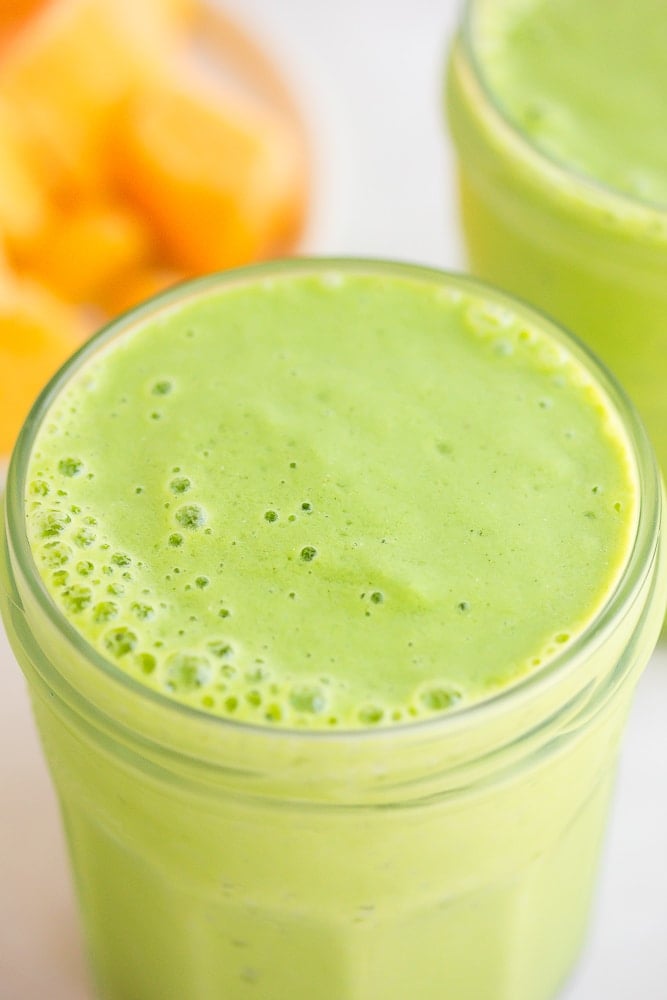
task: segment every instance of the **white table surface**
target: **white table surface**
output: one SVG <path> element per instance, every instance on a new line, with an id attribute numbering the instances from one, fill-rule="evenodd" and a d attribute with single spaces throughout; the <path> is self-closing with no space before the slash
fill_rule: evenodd
<path id="1" fill-rule="evenodd" d="M 304 249 L 317 254 L 383 256 L 460 270 L 462 262 L 453 181 L 451 148 L 442 126 L 439 101 L 443 58 L 460 10 L 459 0 L 313 0 L 227 0 L 226 9 L 242 18 L 280 56 L 297 90 L 315 140 L 315 193 L 313 221 Z M 559 1000 L 667 1000 L 667 647 L 657 650 L 639 687 L 624 746 L 618 786 L 589 943 L 573 979 Z M 22 678 L 0 631 L 0 1000 L 91 1000 L 56 807 L 35 734 Z"/>

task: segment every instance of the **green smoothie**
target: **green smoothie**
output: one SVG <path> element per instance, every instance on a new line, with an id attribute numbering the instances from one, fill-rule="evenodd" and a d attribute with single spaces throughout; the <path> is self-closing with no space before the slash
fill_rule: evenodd
<path id="1" fill-rule="evenodd" d="M 446 109 L 458 153 L 462 215 L 472 271 L 544 308 L 587 340 L 619 377 L 643 413 L 662 462 L 667 464 L 666 345 L 664 318 L 667 301 L 667 133 L 660 126 L 667 93 L 667 7 L 658 0 L 640 0 L 633 4 L 590 0 L 470 0 L 450 63 Z"/>
<path id="2" fill-rule="evenodd" d="M 541 317 L 482 285 L 421 269 L 385 264 L 305 261 L 261 267 L 187 285 L 124 318 L 85 348 L 46 392 L 22 436 L 9 476 L 3 602 L 9 632 L 30 682 L 37 720 L 61 800 L 96 982 L 107 1000 L 406 1000 L 547 1000 L 565 977 L 580 946 L 621 731 L 636 678 L 650 654 L 664 610 L 664 554 L 659 549 L 660 493 L 653 461 L 633 413 L 583 350 Z"/>
<path id="3" fill-rule="evenodd" d="M 479 700 L 516 681 L 574 639 L 607 599 L 627 559 L 637 517 L 636 473 L 618 419 L 579 362 L 553 346 L 539 328 L 457 289 L 449 292 L 420 280 L 333 274 L 301 274 L 218 290 L 166 310 L 81 368 L 46 415 L 31 455 L 26 505 L 29 540 L 44 583 L 62 612 L 99 651 L 145 684 L 205 711 L 265 724 L 351 727 L 402 722 Z"/>
<path id="4" fill-rule="evenodd" d="M 564 167 L 615 190 L 667 209 L 667 133 L 659 125 L 667 97 L 667 9 L 661 0 L 641 0 L 633 4 L 597 0 L 531 0 L 480 0 L 473 26 L 475 53 L 486 83 L 504 114 L 535 146 Z"/>

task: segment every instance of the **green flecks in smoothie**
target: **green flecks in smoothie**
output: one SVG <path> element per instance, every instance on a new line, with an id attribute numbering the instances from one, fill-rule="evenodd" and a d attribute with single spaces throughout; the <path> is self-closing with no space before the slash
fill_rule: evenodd
<path id="1" fill-rule="evenodd" d="M 667 80 L 667 9 L 661 0 L 640 0 L 630 3 L 595 0 L 511 0 L 501 3 L 477 2 L 473 33 L 474 45 L 482 72 L 505 115 L 551 158 L 636 199 L 667 205 L 667 132 L 657 124 L 663 120 Z"/>
<path id="2" fill-rule="evenodd" d="M 151 393 L 158 396 L 168 396 L 173 390 L 173 383 L 167 379 L 161 379 L 152 384 Z"/>
<path id="3" fill-rule="evenodd" d="M 58 464 L 58 471 L 64 476 L 69 478 L 80 475 L 83 471 L 83 462 L 74 458 L 68 457 L 60 460 Z"/>
<path id="4" fill-rule="evenodd" d="M 337 729 L 391 726 L 432 718 L 490 696 L 548 662 L 577 636 L 609 597 L 629 553 L 638 507 L 634 467 L 614 409 L 581 364 L 523 314 L 461 285 L 447 289 L 433 279 L 360 273 L 327 280 L 305 273 L 207 291 L 150 319 L 142 330 L 126 333 L 85 365 L 54 401 L 35 443 L 26 488 L 27 524 L 33 555 L 53 600 L 103 656 L 146 686 L 200 711 L 264 725 Z M 146 399 L 162 397 L 168 419 L 146 422 Z M 78 475 L 62 472 L 80 462 Z"/>

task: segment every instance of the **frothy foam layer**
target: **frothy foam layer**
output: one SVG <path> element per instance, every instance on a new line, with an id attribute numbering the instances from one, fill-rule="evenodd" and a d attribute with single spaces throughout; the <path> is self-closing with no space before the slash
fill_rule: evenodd
<path id="1" fill-rule="evenodd" d="M 486 697 L 544 663 L 573 639 L 605 600 L 627 556 L 637 507 L 634 471 L 613 411 L 584 369 L 558 344 L 501 302 L 480 300 L 464 284 L 373 274 L 296 274 L 203 290 L 110 343 L 82 367 L 54 402 L 34 445 L 27 488 L 28 531 L 35 559 L 50 595 L 84 637 L 119 668 L 167 696 L 211 713 L 271 725 L 351 728 L 403 723 Z"/>

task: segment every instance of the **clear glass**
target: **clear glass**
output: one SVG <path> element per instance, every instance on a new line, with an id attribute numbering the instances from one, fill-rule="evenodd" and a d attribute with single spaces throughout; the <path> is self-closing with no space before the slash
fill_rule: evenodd
<path id="1" fill-rule="evenodd" d="M 26 469 L 36 431 L 55 395 L 78 367 L 115 337 L 186 297 L 204 294 L 213 286 L 243 280 L 248 270 L 211 277 L 173 290 L 113 323 L 70 361 L 41 396 L 23 430 L 9 470 L 0 554 L 0 600 L 10 639 L 27 679 L 41 738 L 61 804 L 91 962 L 100 996 L 111 1000 L 242 1000 L 253 995 L 271 1000 L 547 1000 L 565 979 L 582 944 L 622 731 L 634 688 L 656 641 L 667 597 L 666 550 L 661 530 L 662 494 L 654 458 L 637 416 L 617 386 L 585 351 L 545 318 L 539 322 L 591 370 L 615 406 L 635 452 L 642 496 L 634 546 L 617 587 L 595 620 L 557 657 L 501 694 L 442 717 L 386 729 L 343 732 L 278 730 L 215 718 L 174 702 L 132 680 L 87 644 L 53 604 L 39 579 L 26 539 L 23 503 Z M 299 269 L 330 269 L 332 262 L 295 261 L 252 269 L 253 276 Z M 471 291 L 476 283 L 415 267 L 410 273 Z M 336 261 L 335 267 L 405 274 L 399 265 Z"/>
<path id="2" fill-rule="evenodd" d="M 476 24 L 487 8 L 502 7 L 498 0 L 467 0 L 459 33 L 449 57 L 445 107 L 457 154 L 460 209 L 470 271 L 540 307 L 581 336 L 616 375 L 641 411 L 663 469 L 667 469 L 667 280 L 667 207 L 650 203 L 599 183 L 547 155 L 506 116 L 486 77 L 476 46 Z"/>

